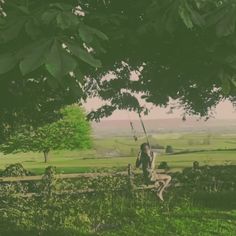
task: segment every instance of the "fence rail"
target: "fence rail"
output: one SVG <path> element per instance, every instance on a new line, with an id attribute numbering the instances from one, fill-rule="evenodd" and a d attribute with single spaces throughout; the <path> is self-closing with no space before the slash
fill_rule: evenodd
<path id="1" fill-rule="evenodd" d="M 69 179 L 88 178 L 107 177 L 111 177 L 126 176 L 130 176 L 133 174 L 139 174 L 143 173 L 139 170 L 133 170 L 130 164 L 128 165 L 128 169 L 127 171 L 119 172 L 112 172 L 96 173 L 83 173 L 63 174 L 57 174 L 55 177 L 58 179 Z M 40 175 L 36 176 L 30 176 L 10 177 L 0 177 L 0 185 L 1 183 L 16 182 L 21 182 L 38 181 L 42 180 L 43 176 L 44 175 Z M 163 169 L 157 169 L 157 172 L 159 173 L 163 173 L 166 171 Z"/>
<path id="2" fill-rule="evenodd" d="M 128 177 L 128 183 L 129 185 L 132 189 L 132 191 L 147 190 L 155 189 L 157 187 L 154 185 L 143 185 L 137 186 L 133 184 L 133 182 L 135 175 L 138 175 L 142 173 L 139 169 L 134 171 L 131 166 L 131 164 L 129 164 L 127 170 L 127 171 L 120 172 L 106 173 L 85 173 L 65 174 L 61 174 L 55 175 L 56 180 L 57 179 L 72 179 L 87 178 L 108 177 L 120 177 L 124 176 Z M 36 181 L 40 181 L 42 180 L 44 175 L 40 175 L 36 176 L 32 176 L 10 177 L 4 177 L 0 178 L 0 184 L 3 183 L 25 182 Z M 89 193 L 101 192 L 104 190 L 90 189 L 92 188 L 86 188 L 84 189 L 79 189 L 75 191 L 67 191 L 55 192 L 54 194 L 60 195 L 67 194 L 73 194 L 73 195 Z M 22 197 L 36 197 L 41 195 L 37 193 L 28 192 L 30 193 L 18 194 Z M 162 173 L 166 171 L 162 169 L 157 169 L 158 173 Z M 123 191 L 123 189 L 115 188 L 116 189 L 112 189 L 112 191 Z"/>
<path id="3" fill-rule="evenodd" d="M 66 174 L 59 174 L 55 176 L 56 178 L 61 179 L 68 179 L 85 178 L 94 178 L 98 177 L 115 176 L 126 176 L 129 174 L 126 172 L 118 172 L 116 173 L 84 173 Z M 40 175 L 36 176 L 29 176 L 11 177 L 0 177 L 0 183 L 13 182 L 21 182 L 34 181 L 38 181 L 42 180 L 43 176 L 44 175 Z"/>
<path id="4" fill-rule="evenodd" d="M 140 185 L 138 186 L 134 184 L 134 180 L 135 176 L 140 175 L 142 172 L 139 170 L 133 170 L 131 164 L 129 164 L 127 170 L 127 171 L 120 172 L 106 173 L 85 173 L 63 174 L 59 174 L 55 175 L 56 180 L 57 179 L 73 179 L 86 178 L 109 177 L 128 177 L 128 181 L 127 179 L 129 185 L 132 189 L 132 191 L 147 190 L 153 190 L 158 189 L 158 186 L 154 185 Z M 44 175 L 39 175 L 37 176 L 32 176 L 10 177 L 4 177 L 0 178 L 0 184 L 8 183 L 21 182 L 41 181 L 42 180 Z M 75 191 L 65 191 L 54 193 L 60 195 L 66 194 L 70 194 L 77 195 L 75 194 L 93 193 L 98 192 L 98 190 L 96 189 L 87 188 L 83 189 L 79 189 Z M 189 186 L 194 186 L 197 184 L 195 183 L 172 183 L 171 186 L 174 187 L 183 187 L 188 185 Z M 31 197 L 41 195 L 37 193 L 24 193 L 26 194 L 21 195 L 25 197 Z M 200 183 L 204 186 L 211 184 L 219 184 L 218 181 L 207 181 L 203 183 Z M 165 169 L 157 169 L 158 174 L 159 173 L 165 173 Z M 116 189 L 112 189 L 112 191 L 122 191 L 122 189 L 114 188 Z M 224 181 L 225 184 L 229 181 Z M 100 189 L 99 192 L 100 192 L 104 191 Z"/>

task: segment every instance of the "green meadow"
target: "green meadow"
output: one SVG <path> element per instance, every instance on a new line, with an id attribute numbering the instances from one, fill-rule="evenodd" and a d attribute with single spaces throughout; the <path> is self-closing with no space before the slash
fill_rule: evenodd
<path id="1" fill-rule="evenodd" d="M 139 150 L 139 145 L 146 140 L 144 137 L 140 137 L 138 142 L 134 142 L 132 137 L 106 137 L 102 138 L 94 138 L 92 150 L 52 151 L 49 155 L 49 162 L 45 164 L 42 153 L 19 153 L 8 155 L 0 154 L 0 169 L 4 169 L 7 165 L 15 163 L 22 163 L 25 168 L 37 174 L 43 173 L 45 168 L 50 165 L 56 166 L 58 171 L 62 173 L 67 173 L 88 172 L 92 169 L 97 168 L 125 168 L 129 163 L 134 164 L 136 156 Z M 163 161 L 167 162 L 172 171 L 179 170 L 183 168 L 191 166 L 193 161 L 198 161 L 202 165 L 223 165 L 236 164 L 236 135 L 228 134 L 220 134 L 198 133 L 194 134 L 184 133 L 172 133 L 166 134 L 153 135 L 149 137 L 151 144 L 154 145 L 158 144 L 164 147 L 167 145 L 171 145 L 174 150 L 174 155 L 165 154 L 165 149 L 160 149 L 157 159 L 157 164 Z"/>

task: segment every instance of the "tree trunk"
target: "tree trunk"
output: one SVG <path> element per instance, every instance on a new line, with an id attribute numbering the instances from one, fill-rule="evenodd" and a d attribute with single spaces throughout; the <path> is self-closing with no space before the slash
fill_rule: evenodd
<path id="1" fill-rule="evenodd" d="M 44 162 L 47 163 L 48 161 L 48 155 L 49 151 L 43 151 L 44 157 Z"/>

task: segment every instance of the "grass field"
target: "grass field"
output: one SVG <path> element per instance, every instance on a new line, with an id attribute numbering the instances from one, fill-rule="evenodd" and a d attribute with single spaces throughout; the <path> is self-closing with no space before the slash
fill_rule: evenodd
<path id="1" fill-rule="evenodd" d="M 93 168 L 125 167 L 130 163 L 134 163 L 140 143 L 144 142 L 145 138 L 140 138 L 136 144 L 130 137 L 112 137 L 110 138 L 94 139 L 94 148 L 91 150 L 58 151 L 50 152 L 50 159 L 48 163 L 43 163 L 43 155 L 39 153 L 22 153 L 7 155 L 0 154 L 0 169 L 4 169 L 8 165 L 14 163 L 22 163 L 24 167 L 37 174 L 43 173 L 44 169 L 49 165 L 56 166 L 59 172 L 66 173 L 86 172 Z M 232 149 L 236 148 L 236 135 L 228 134 L 208 134 L 204 133 L 190 134 L 172 133 L 174 134 L 167 134 L 157 135 L 150 137 L 151 144 L 159 144 L 165 146 L 171 144 L 176 152 L 186 151 L 186 153 L 175 155 L 167 155 L 162 153 L 157 157 L 157 162 L 166 161 L 172 170 L 180 169 L 186 167 L 191 166 L 193 161 L 197 160 L 202 165 L 211 165 L 236 164 L 236 151 Z"/>
<path id="2" fill-rule="evenodd" d="M 55 195 L 50 201 L 38 198 L 34 200 L 21 198 L 12 200 L 13 194 L 8 195 L 2 203 L 5 204 L 5 221 L 0 222 L 0 234 L 5 236 L 24 235 L 40 235 L 50 235 L 119 236 L 124 235 L 128 236 L 135 235 L 140 236 L 144 235 L 153 236 L 160 235 L 187 236 L 191 235 L 204 236 L 218 235 L 223 236 L 236 236 L 236 218 L 235 191 L 210 192 L 202 191 L 195 192 L 187 185 L 183 188 L 170 188 L 166 194 L 164 203 L 157 200 L 154 193 L 149 191 L 142 191 L 132 196 L 127 194 L 127 190 L 122 194 L 113 193 L 109 191 L 98 194 L 85 195 L 88 197 L 80 198 L 68 195 L 62 197 Z M 7 155 L 0 154 L 0 169 L 4 169 L 7 165 L 15 163 L 22 163 L 25 168 L 37 174 L 42 174 L 48 165 L 56 166 L 58 171 L 62 173 L 69 173 L 88 172 L 98 168 L 126 167 L 130 163 L 134 164 L 140 144 L 146 140 L 142 137 L 136 144 L 130 137 L 112 137 L 96 139 L 92 150 L 56 151 L 50 153 L 50 159 L 48 163 L 44 163 L 43 155 L 39 153 L 22 153 Z M 176 154 L 168 155 L 162 150 L 157 159 L 157 164 L 162 161 L 166 161 L 173 172 L 192 165 L 192 161 L 198 160 L 201 165 L 236 165 L 236 135 L 222 134 L 206 134 L 202 133 L 194 134 L 173 133 L 151 136 L 150 140 L 153 145 L 158 144 L 163 146 L 172 145 Z M 69 181 L 64 181 L 56 187 L 76 189 L 83 182 Z M 110 190 L 110 182 L 105 180 L 99 184 Z M 94 226 L 100 226 L 98 233 L 94 233 Z M 3 196 L 7 190 L 3 189 L 1 192 Z M 87 233 L 80 234 L 84 229 Z M 81 214 L 82 218 L 78 218 Z"/>

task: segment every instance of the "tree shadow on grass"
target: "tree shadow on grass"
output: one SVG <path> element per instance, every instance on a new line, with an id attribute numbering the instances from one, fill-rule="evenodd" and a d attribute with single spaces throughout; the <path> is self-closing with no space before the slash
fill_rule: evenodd
<path id="1" fill-rule="evenodd" d="M 213 192 L 209 193 L 205 192 L 198 192 L 196 193 L 192 196 L 193 202 L 194 205 L 209 208 L 219 210 L 236 210 L 236 191 L 226 191 L 224 192 Z"/>

